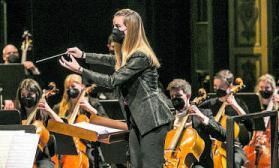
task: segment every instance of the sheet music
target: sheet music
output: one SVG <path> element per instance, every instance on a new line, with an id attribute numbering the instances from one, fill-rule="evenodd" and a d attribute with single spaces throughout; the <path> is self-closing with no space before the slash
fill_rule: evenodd
<path id="1" fill-rule="evenodd" d="M 78 127 L 93 131 L 97 132 L 100 136 L 102 134 L 106 134 L 113 133 L 122 131 L 124 130 L 116 129 L 112 128 L 99 125 L 89 123 L 85 122 L 82 122 L 78 123 L 72 124 Z"/>
<path id="2" fill-rule="evenodd" d="M 5 167 L 8 156 L 9 151 L 12 143 L 13 137 L 17 135 L 20 135 L 24 134 L 24 131 L 0 131 L 0 168 Z"/>
<path id="3" fill-rule="evenodd" d="M 23 168 L 29 168 L 33 166 L 34 158 L 36 153 L 38 141 L 39 141 L 39 135 L 26 133 L 23 131 L 0 131 L 0 167 L 4 167 Z"/>

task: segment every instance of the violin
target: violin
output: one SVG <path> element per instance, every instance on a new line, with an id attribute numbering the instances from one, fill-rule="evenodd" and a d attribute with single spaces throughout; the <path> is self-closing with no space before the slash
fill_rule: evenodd
<path id="1" fill-rule="evenodd" d="M 198 161 L 205 148 L 205 143 L 196 130 L 189 124 L 186 126 L 187 123 L 189 118 L 189 114 L 187 114 L 183 119 L 180 125 L 167 133 L 165 141 L 164 154 L 165 161 L 164 168 L 188 168 L 192 167 L 195 162 Z M 190 104 L 195 104 L 206 98 L 206 94 L 205 90 L 201 91 L 204 93 L 198 97 L 200 98 L 195 98 L 193 102 Z"/>
<path id="2" fill-rule="evenodd" d="M 29 125 L 31 124 L 35 126 L 36 128 L 36 133 L 40 135 L 39 143 L 38 146 L 41 151 L 43 151 L 44 148 L 47 144 L 49 140 L 49 133 L 47 129 L 45 127 L 42 121 L 36 120 L 35 121 L 35 117 L 38 111 L 38 105 L 40 101 L 46 101 L 47 98 L 56 94 L 59 91 L 56 89 L 56 85 L 54 82 L 50 82 L 50 84 L 48 85 L 50 89 L 48 90 L 43 89 L 43 93 L 40 99 L 36 105 L 34 109 L 29 115 L 27 119 L 28 120 L 23 120 L 22 123 L 24 125 Z"/>
<path id="3" fill-rule="evenodd" d="M 216 140 L 213 141 L 212 150 L 214 164 L 214 168 L 225 168 L 227 163 L 226 162 L 226 156 L 227 158 L 226 152 L 225 145 L 223 142 Z M 225 102 L 223 102 L 218 112 L 215 117 L 214 116 L 215 121 L 220 123 L 222 127 L 226 129 L 226 123 L 227 117 L 225 114 L 225 109 L 227 104 L 226 100 Z M 238 78 L 237 77 L 235 83 L 237 83 L 237 85 L 233 86 L 230 91 L 229 96 L 236 93 L 237 92 L 244 87 L 244 85 L 242 79 Z M 239 125 L 236 123 L 234 123 L 234 137 L 237 138 L 239 134 L 240 130 Z"/>
<path id="4" fill-rule="evenodd" d="M 61 157 L 61 161 L 62 165 L 63 168 L 70 168 L 75 167 L 84 168 L 88 168 L 89 166 L 89 160 L 86 154 L 86 146 L 85 144 L 81 142 L 79 138 L 73 137 L 74 142 L 78 153 L 78 155 L 65 155 Z M 73 111 L 68 119 L 68 124 L 72 124 L 80 122 L 89 122 L 89 118 L 85 115 L 84 114 L 80 114 L 80 103 L 84 98 L 86 94 L 93 90 L 96 86 L 97 85 L 93 85 L 89 87 L 83 89 L 77 100 L 76 104 Z"/>

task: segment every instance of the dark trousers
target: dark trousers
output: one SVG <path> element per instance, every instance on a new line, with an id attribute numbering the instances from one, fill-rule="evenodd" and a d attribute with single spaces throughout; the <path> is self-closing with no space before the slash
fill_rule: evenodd
<path id="1" fill-rule="evenodd" d="M 165 125 L 163 125 L 154 129 L 146 134 L 142 136 L 140 134 L 138 129 L 134 126 L 131 128 L 129 136 L 129 137 L 130 159 L 132 168 L 162 168 L 164 163 L 164 143 L 166 135 L 170 128 L 169 124 Z"/>

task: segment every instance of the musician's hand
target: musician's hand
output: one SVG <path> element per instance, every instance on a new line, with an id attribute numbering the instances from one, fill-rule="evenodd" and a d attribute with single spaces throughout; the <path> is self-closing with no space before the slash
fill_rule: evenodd
<path id="1" fill-rule="evenodd" d="M 35 66 L 33 62 L 29 61 L 25 61 L 24 63 L 23 61 L 23 64 L 25 68 L 26 69 L 31 70 L 34 76 L 35 75 L 39 75 L 40 73 L 40 72 L 36 66 Z"/>
<path id="2" fill-rule="evenodd" d="M 237 106 L 238 104 L 236 101 L 234 96 L 233 95 L 229 95 L 231 96 L 228 96 L 226 100 L 227 104 L 233 106 Z"/>
<path id="3" fill-rule="evenodd" d="M 204 125 L 208 125 L 209 121 L 209 118 L 202 113 L 197 107 L 198 106 L 192 105 L 188 108 L 191 108 L 189 109 L 190 115 L 195 116 L 197 116 L 201 121 Z"/>
<path id="4" fill-rule="evenodd" d="M 50 113 L 54 111 L 50 108 L 50 107 L 47 102 L 42 100 L 42 101 L 39 102 L 38 107 L 38 108 L 44 112 Z"/>
<path id="5" fill-rule="evenodd" d="M 87 100 L 83 99 L 82 101 L 81 99 L 80 106 L 81 108 L 86 111 L 91 113 L 92 114 L 97 114 L 97 110 L 93 107 L 91 106 Z"/>
<path id="6" fill-rule="evenodd" d="M 66 52 L 67 54 L 72 55 L 76 58 L 81 58 L 82 56 L 82 51 L 78 48 L 76 47 L 72 47 L 74 48 L 68 48 Z"/>
<path id="7" fill-rule="evenodd" d="M 15 109 L 15 105 L 13 101 L 11 100 L 4 100 L 4 109 L 7 110 L 14 110 Z"/>
<path id="8" fill-rule="evenodd" d="M 59 60 L 60 64 L 64 67 L 74 72 L 81 74 L 83 69 L 72 55 L 68 56 L 70 57 L 72 61 L 67 61 L 67 60 L 63 58 L 63 55 Z"/>
<path id="9" fill-rule="evenodd" d="M 27 69 L 34 69 L 35 68 L 35 64 L 34 66 L 33 62 L 29 61 L 24 61 L 26 62 L 23 62 L 24 67 Z"/>
<path id="10" fill-rule="evenodd" d="M 56 121 L 60 122 L 64 122 L 63 121 L 50 107 L 46 101 L 43 100 L 39 102 L 38 107 L 42 112 L 47 114 L 49 116 Z"/>
<path id="11" fill-rule="evenodd" d="M 279 95 L 278 94 L 274 94 L 273 97 L 273 101 L 277 103 L 279 103 Z"/>

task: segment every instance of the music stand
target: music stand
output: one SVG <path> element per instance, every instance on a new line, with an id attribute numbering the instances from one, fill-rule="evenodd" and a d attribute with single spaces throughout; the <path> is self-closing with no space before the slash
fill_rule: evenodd
<path id="1" fill-rule="evenodd" d="M 16 89 L 21 81 L 24 79 L 25 75 L 24 68 L 23 64 L 11 63 L 9 64 L 0 64 L 0 90 L 2 90 L 2 94 L 0 91 L 0 98 L 1 96 L 5 99 L 13 100 L 16 96 Z"/>
<path id="2" fill-rule="evenodd" d="M 102 105 L 105 110 L 105 111 L 109 118 L 116 120 L 125 120 L 125 118 L 122 111 L 120 104 L 118 99 L 114 99 L 112 100 L 99 100 L 99 101 Z"/>
<path id="3" fill-rule="evenodd" d="M 77 151 L 73 138 L 73 137 L 57 133 L 53 132 L 51 133 L 55 136 L 56 144 L 56 153 L 59 155 L 76 155 L 78 154 Z"/>
<path id="4" fill-rule="evenodd" d="M 17 124 L 21 124 L 21 119 L 20 112 L 17 110 L 0 110 L 0 125 L 4 125 Z"/>

